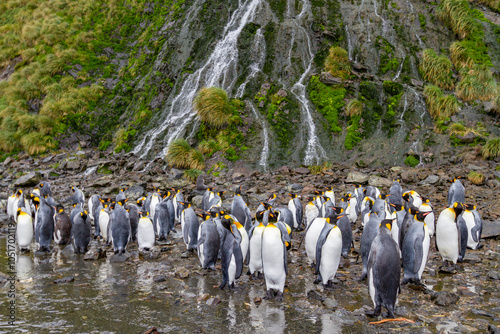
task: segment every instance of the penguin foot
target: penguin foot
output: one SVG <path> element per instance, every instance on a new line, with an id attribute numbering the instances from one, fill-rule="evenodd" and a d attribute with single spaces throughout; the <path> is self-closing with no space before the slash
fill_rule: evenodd
<path id="1" fill-rule="evenodd" d="M 256 276 L 260 279 L 263 279 L 264 278 L 264 274 L 262 272 L 258 272 L 258 276 Z"/>
<path id="2" fill-rule="evenodd" d="M 323 285 L 325 290 L 329 291 L 333 291 L 334 290 L 334 286 L 332 281 L 330 280 L 329 280 L 326 285 Z"/>
<path id="3" fill-rule="evenodd" d="M 314 281 L 314 282 L 312 283 L 317 284 L 321 282 L 321 280 L 318 276 Z"/>
<path id="4" fill-rule="evenodd" d="M 278 291 L 276 296 L 275 299 L 276 301 L 281 302 L 283 301 L 283 292 L 279 291 Z"/>
<path id="5" fill-rule="evenodd" d="M 371 317 L 376 317 L 380 315 L 381 313 L 381 306 L 377 306 L 373 311 L 366 311 L 365 314 L 366 316 Z"/>
<path id="6" fill-rule="evenodd" d="M 358 279 L 359 283 L 360 282 L 366 279 L 367 278 L 367 274 L 366 273 L 362 273 L 360 277 Z"/>
<path id="7" fill-rule="evenodd" d="M 266 293 L 266 296 L 262 298 L 266 300 L 271 300 L 273 297 L 273 291 L 270 289 L 268 289 Z"/>
<path id="8" fill-rule="evenodd" d="M 235 288 L 235 283 L 234 282 L 230 284 L 228 285 L 230 286 L 228 286 L 230 290 L 234 290 Z"/>
<path id="9" fill-rule="evenodd" d="M 223 290 L 225 288 L 226 284 L 224 281 L 221 285 L 220 284 L 218 288 L 221 290 Z"/>
<path id="10" fill-rule="evenodd" d="M 395 318 L 395 317 L 394 313 L 392 309 L 387 309 L 387 314 L 384 315 L 385 318 L 391 318 L 391 319 Z"/>

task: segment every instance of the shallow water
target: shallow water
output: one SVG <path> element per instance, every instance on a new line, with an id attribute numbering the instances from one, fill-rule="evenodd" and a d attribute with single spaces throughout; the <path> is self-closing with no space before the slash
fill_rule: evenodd
<path id="1" fill-rule="evenodd" d="M 370 320 L 362 314 L 373 306 L 365 282 L 360 283 L 355 280 L 361 272 L 361 264 L 356 262 L 355 254 L 351 253 L 349 266 L 339 269 L 333 291 L 324 291 L 320 285 L 314 285 L 313 269 L 307 264 L 302 249 L 288 251 L 288 273 L 284 302 L 266 301 L 255 303 L 254 299 L 265 295 L 265 280 L 253 280 L 243 273 L 234 290 L 218 290 L 222 272 L 201 270 L 195 253 L 183 258 L 184 245 L 177 239 L 163 247 L 160 259 L 146 259 L 139 255 L 135 244 L 129 245 L 130 260 L 120 263 L 110 262 L 112 252 L 108 251 L 108 258 L 96 261 L 84 261 L 82 256 L 56 248 L 48 255 L 17 254 L 16 261 L 17 278 L 16 289 L 16 332 L 29 333 L 141 333 L 154 326 L 162 333 L 222 332 L 247 333 L 380 333 L 394 330 L 423 333 L 452 330 L 457 324 L 469 326 L 471 332 L 483 328 L 486 321 L 496 324 L 496 320 L 470 313 L 471 307 L 488 310 L 488 303 L 492 297 L 494 305 L 499 299 L 499 292 L 494 281 L 484 279 L 484 274 L 488 269 L 465 263 L 462 271 L 454 275 L 429 275 L 428 270 L 424 273 L 427 286 L 435 291 L 451 291 L 466 290 L 472 293 L 471 297 L 461 297 L 459 304 L 448 307 L 439 307 L 433 304 L 427 294 L 404 287 L 399 299 L 397 313 L 415 320 L 416 324 L 400 323 L 388 323 L 378 326 L 369 325 Z M 13 332 L 7 321 L 7 288 L 4 287 L 0 296 L 0 333 Z M 7 273 L 6 238 L 4 234 L 0 238 L 0 272 Z M 337 311 L 316 300 L 307 297 L 311 290 L 338 303 Z M 74 282 L 54 285 L 54 280 L 74 275 Z M 436 268 L 439 261 L 436 254 L 431 254 L 427 268 Z M 217 306 L 207 305 L 206 298 L 219 296 L 221 301 Z M 296 232 L 292 244 L 297 248 L 302 236 Z M 190 275 L 183 279 L 178 275 L 185 269 Z M 469 275 L 480 271 L 482 278 Z M 159 281 L 160 276 L 164 276 L 164 281 Z"/>

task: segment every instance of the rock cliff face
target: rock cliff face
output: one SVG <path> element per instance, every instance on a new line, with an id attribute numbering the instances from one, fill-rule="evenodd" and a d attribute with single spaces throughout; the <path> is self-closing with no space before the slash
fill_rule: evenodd
<path id="1" fill-rule="evenodd" d="M 313 165 L 329 161 L 356 162 L 361 165 L 386 165 L 401 164 L 409 154 L 421 163 L 430 164 L 456 159 L 455 155 L 463 150 L 463 142 L 450 140 L 449 134 L 435 132 L 435 123 L 428 112 L 422 91 L 424 86 L 418 67 L 423 49 L 429 48 L 446 52 L 451 43 L 459 38 L 436 17 L 436 3 L 405 0 L 387 1 L 366 0 L 356 1 L 269 1 L 261 0 L 211 3 L 197 0 L 184 2 L 182 13 L 177 20 L 167 20 L 154 38 L 164 42 L 159 52 L 149 56 L 143 67 L 149 67 L 133 80 L 133 89 L 124 91 L 124 96 L 153 89 L 154 94 L 146 99 L 153 114 L 147 123 L 128 140 L 135 153 L 146 159 L 165 156 L 168 144 L 177 137 L 187 138 L 193 145 L 201 139 L 198 133 L 199 122 L 192 110 L 191 100 L 202 86 L 219 86 L 227 90 L 230 97 L 245 101 L 243 112 L 245 138 L 242 142 L 246 149 L 240 153 L 242 159 L 258 168 L 276 167 L 285 163 Z M 477 128 L 479 124 L 483 132 L 498 135 L 499 130 L 494 113 L 485 112 L 482 103 L 464 103 L 449 122 L 462 122 L 467 128 Z M 353 73 L 349 79 L 343 81 L 324 73 L 324 61 L 331 46 L 340 46 L 347 50 Z M 499 65 L 498 25 L 481 20 L 492 65 Z M 354 121 L 345 115 L 344 110 L 348 102 L 355 98 L 362 99 L 364 106 L 362 117 Z M 126 99 L 128 104 L 122 118 L 124 126 L 132 120 L 141 101 Z M 483 7 L 478 8 L 493 20 L 496 14 Z M 335 120 L 330 119 L 324 108 L 334 108 Z M 111 102 L 116 103 L 122 98 L 119 93 Z"/>

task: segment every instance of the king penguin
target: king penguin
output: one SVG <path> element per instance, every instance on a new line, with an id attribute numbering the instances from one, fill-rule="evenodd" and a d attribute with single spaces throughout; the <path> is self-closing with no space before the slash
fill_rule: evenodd
<path id="1" fill-rule="evenodd" d="M 324 195 L 330 199 L 334 207 L 336 202 L 335 200 L 335 196 L 334 192 L 333 187 L 329 186 L 330 187 L 326 187 L 326 192 L 325 190 Z"/>
<path id="2" fill-rule="evenodd" d="M 257 212 L 255 218 L 256 222 L 251 229 L 248 234 L 249 238 L 249 258 L 248 260 L 249 274 L 254 277 L 256 276 L 261 277 L 263 273 L 262 268 L 262 234 L 265 228 L 263 221 L 264 213 L 269 211 L 262 210 Z"/>
<path id="3" fill-rule="evenodd" d="M 51 196 L 52 195 L 51 191 L 51 187 L 49 183 L 45 181 L 40 183 L 35 187 L 38 188 L 40 191 L 40 195 L 43 197 L 47 196 Z"/>
<path id="4" fill-rule="evenodd" d="M 90 221 L 87 218 L 87 211 L 82 211 L 74 217 L 73 222 L 72 229 L 73 245 L 75 253 L 83 254 L 87 252 L 87 248 L 90 241 L 91 227 Z"/>
<path id="5" fill-rule="evenodd" d="M 21 208 L 18 208 L 17 215 L 16 235 L 17 239 L 17 243 L 20 250 L 23 251 L 25 250 L 28 251 L 30 250 L 30 246 L 32 241 L 34 232 L 33 228 L 33 224 L 31 215 L 26 212 Z"/>
<path id="6" fill-rule="evenodd" d="M 319 215 L 319 211 L 318 207 L 314 204 L 314 197 L 307 197 L 308 203 L 305 207 L 305 211 L 306 229 L 308 229 L 310 225 Z"/>
<path id="7" fill-rule="evenodd" d="M 429 251 L 430 241 L 430 236 L 428 227 L 425 222 L 425 217 L 431 213 L 429 212 L 419 212 L 414 215 L 414 222 L 410 227 L 405 235 L 402 248 L 402 257 L 404 272 L 403 284 L 410 283 L 419 284 L 426 264 Z"/>
<path id="8" fill-rule="evenodd" d="M 139 211 L 139 207 L 133 203 L 129 203 L 127 202 L 124 208 L 128 211 L 129 215 L 131 231 L 131 241 L 135 241 L 137 240 L 137 236 L 138 222 L 141 216 L 140 217 Z"/>
<path id="9" fill-rule="evenodd" d="M 163 197 L 162 201 L 157 204 L 153 218 L 153 221 L 158 240 L 166 240 L 168 235 L 172 229 L 175 219 L 175 211 L 171 198 L 170 200 L 171 193 L 167 192 Z"/>
<path id="10" fill-rule="evenodd" d="M 269 214 L 269 218 L 268 225 L 266 226 L 262 235 L 262 254 L 263 270 L 265 278 L 267 292 L 264 299 L 272 299 L 274 295 L 276 301 L 283 301 L 283 294 L 287 271 L 287 244 L 289 245 L 291 241 L 285 226 L 277 223 L 277 213 L 271 211 Z"/>
<path id="11" fill-rule="evenodd" d="M 219 252 L 220 246 L 220 238 L 218 230 L 216 225 L 211 216 L 208 214 L 201 217 L 205 219 L 200 225 L 198 236 L 198 243 L 197 248 L 199 260 L 201 265 L 203 269 L 210 269 L 215 270 L 215 264 L 217 260 Z"/>
<path id="12" fill-rule="evenodd" d="M 147 212 L 138 212 L 141 216 L 138 222 L 137 231 L 137 240 L 139 249 L 147 251 L 154 247 L 155 241 L 155 236 L 153 224 Z"/>
<path id="13" fill-rule="evenodd" d="M 72 199 L 74 204 L 75 203 L 82 205 L 81 206 L 82 210 L 84 209 L 85 200 L 85 196 L 81 190 L 74 186 L 72 186 L 71 189 L 73 193 Z"/>
<path id="14" fill-rule="evenodd" d="M 322 282 L 325 289 L 331 289 L 332 287 L 333 281 L 339 265 L 342 251 L 342 232 L 332 219 L 327 218 L 326 223 L 323 228 L 318 239 L 316 247 L 316 270 L 315 272 L 318 276 L 314 283 Z M 344 217 L 348 218 L 344 215 L 338 215 L 337 219 Z"/>
<path id="15" fill-rule="evenodd" d="M 293 218 L 293 228 L 297 230 L 303 229 L 302 225 L 303 217 L 303 210 L 302 205 L 300 201 L 300 196 L 296 194 L 288 194 L 292 197 L 291 198 L 288 203 L 288 209 L 292 212 Z"/>
<path id="16" fill-rule="evenodd" d="M 115 254 L 119 254 L 120 255 L 125 253 L 127 245 L 131 237 L 131 231 L 129 215 L 123 206 L 125 202 L 121 201 L 116 203 L 115 207 L 111 215 L 110 224 L 110 229 L 111 237 Z"/>
<path id="17" fill-rule="evenodd" d="M 461 215 L 465 221 L 468 233 L 467 247 L 471 249 L 477 249 L 478 247 L 482 232 L 482 220 L 474 205 L 464 204 L 464 210 Z"/>
<path id="18" fill-rule="evenodd" d="M 102 207 L 102 208 L 99 212 L 98 224 L 99 226 L 100 234 L 107 244 L 109 242 L 108 227 L 110 220 L 110 211 L 109 207 L 110 201 L 109 199 L 101 199 Z M 97 234 L 97 230 L 96 228 L 96 232 Z"/>
<path id="19" fill-rule="evenodd" d="M 40 198 L 36 197 L 35 200 L 39 200 L 40 204 L 37 217 L 37 229 L 35 233 L 37 237 L 40 251 L 49 251 L 54 231 L 54 208 L 48 205 L 43 197 Z"/>
<path id="20" fill-rule="evenodd" d="M 12 194 L 12 195 L 8 197 L 6 211 L 7 209 L 7 214 L 9 219 L 11 219 L 15 220 L 14 218 L 17 213 L 18 212 L 14 212 L 14 204 L 19 195 L 18 196 L 18 191 L 17 191 Z"/>
<path id="21" fill-rule="evenodd" d="M 223 289 L 228 283 L 230 288 L 234 288 L 234 281 L 241 276 L 243 265 L 243 255 L 240 247 L 241 237 L 236 229 L 232 229 L 233 218 L 229 215 L 225 215 L 221 217 L 221 222 L 224 232 L 220 235 L 221 239 L 221 247 L 220 251 L 221 255 L 221 265 L 223 280 L 218 289 Z"/>
<path id="22" fill-rule="evenodd" d="M 184 208 L 181 207 L 177 204 L 180 202 L 184 202 L 184 198 L 182 193 L 180 189 L 172 189 L 173 194 L 175 194 L 173 197 L 172 202 L 173 204 L 175 217 L 174 218 L 174 222 L 180 222 L 180 217 L 181 213 Z"/>
<path id="23" fill-rule="evenodd" d="M 455 265 L 457 262 L 461 253 L 462 242 L 461 241 L 461 232 L 458 224 L 458 217 L 463 210 L 463 204 L 455 202 L 452 207 L 444 209 L 439 215 L 436 226 L 436 247 L 440 254 L 443 260 L 451 262 Z"/>
<path id="24" fill-rule="evenodd" d="M 239 186 L 235 192 L 232 203 L 231 204 L 231 215 L 233 215 L 241 224 L 245 224 L 246 218 L 246 210 L 247 206 L 241 195 L 241 186 Z M 251 225 L 246 228 L 250 229 Z"/>
<path id="25" fill-rule="evenodd" d="M 379 227 L 381 223 L 382 219 L 375 213 L 370 213 L 368 221 L 364 227 L 363 232 L 361 238 L 360 246 L 360 250 L 362 261 L 362 272 L 359 280 L 363 280 L 367 277 L 368 269 L 368 264 L 370 252 L 372 244 L 376 237 L 379 231 Z M 399 251 L 398 254 L 399 257 Z"/>
<path id="26" fill-rule="evenodd" d="M 456 202 L 461 203 L 465 203 L 465 189 L 459 178 L 455 178 L 452 184 L 449 189 L 447 199 L 448 207 L 450 207 Z"/>
<path id="27" fill-rule="evenodd" d="M 208 187 L 205 191 L 202 198 L 202 209 L 204 212 L 208 211 L 208 207 L 210 199 L 212 199 L 209 197 L 213 196 L 213 192 L 212 192 L 214 188 Z"/>
<path id="28" fill-rule="evenodd" d="M 71 240 L 72 224 L 70 219 L 64 211 L 64 207 L 61 205 L 56 206 L 56 212 L 54 216 L 54 242 L 59 245 L 65 245 L 69 244 Z"/>
<path id="29" fill-rule="evenodd" d="M 188 251 L 196 250 L 198 242 L 198 237 L 199 223 L 198 218 L 192 207 L 190 203 L 180 202 L 180 203 L 185 209 L 181 213 L 180 219 L 181 223 L 181 228 L 184 242 L 186 246 Z"/>
<path id="30" fill-rule="evenodd" d="M 394 310 L 400 288 L 400 275 L 401 263 L 399 254 L 399 250 L 396 243 L 393 239 L 390 232 L 392 225 L 392 220 L 388 219 L 380 222 L 379 231 L 371 246 L 367 269 L 368 273 L 368 279 L 369 293 L 372 299 L 374 306 L 374 311 L 365 313 L 369 316 L 376 316 L 380 315 L 382 306 L 386 308 L 388 312 L 388 317 L 394 318 Z"/>

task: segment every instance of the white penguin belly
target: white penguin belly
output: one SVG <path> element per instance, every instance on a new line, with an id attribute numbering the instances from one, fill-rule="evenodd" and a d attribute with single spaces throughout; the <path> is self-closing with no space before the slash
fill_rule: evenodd
<path id="1" fill-rule="evenodd" d="M 14 207 L 15 197 L 12 197 L 12 196 L 8 198 L 7 207 L 7 213 L 9 218 L 13 218 L 14 216 Z"/>
<path id="2" fill-rule="evenodd" d="M 399 236 L 400 230 L 398 225 L 395 221 L 392 225 L 391 231 L 391 235 L 394 241 L 395 241 L 399 249 Z"/>
<path id="3" fill-rule="evenodd" d="M 373 273 L 373 268 L 369 268 L 371 269 L 368 272 L 368 279 L 369 293 L 371 298 L 374 305 L 374 307 L 376 307 L 375 292 L 376 292 L 374 284 Z"/>
<path id="4" fill-rule="evenodd" d="M 346 209 L 350 222 L 353 223 L 357 220 L 356 208 L 355 210 L 357 203 L 357 199 L 354 198 L 350 200 L 349 203 L 347 210 Z"/>
<path id="5" fill-rule="evenodd" d="M 18 247 L 21 249 L 29 249 L 33 238 L 33 227 L 32 220 L 31 216 L 25 214 L 20 215 L 18 220 L 16 232 L 18 243 Z"/>
<path id="6" fill-rule="evenodd" d="M 283 292 L 286 277 L 284 259 L 284 246 L 281 240 L 281 233 L 279 229 L 275 227 L 271 227 L 267 226 L 263 234 L 262 245 L 262 251 L 263 267 L 267 289 L 274 289 Z"/>
<path id="7" fill-rule="evenodd" d="M 474 217 L 471 211 L 465 211 L 462 215 L 466 223 L 468 233 L 468 237 L 467 246 L 469 248 L 475 249 L 478 244 L 479 240 L 478 238 L 478 242 L 474 241 L 472 234 L 472 230 L 475 226 L 475 222 Z"/>
<path id="8" fill-rule="evenodd" d="M 62 238 L 61 236 L 61 232 L 60 230 L 56 230 L 54 233 L 54 241 L 57 245 L 61 240 Z"/>
<path id="9" fill-rule="evenodd" d="M 253 236 L 250 240 L 250 246 L 249 244 L 250 250 L 249 268 L 251 275 L 255 272 L 262 272 L 262 234 L 264 227 L 256 227 L 253 232 Z"/>
<path id="10" fill-rule="evenodd" d="M 320 271 L 322 279 L 322 283 L 325 285 L 334 278 L 339 266 L 341 253 L 342 249 L 342 235 L 340 229 L 336 226 L 329 234 L 325 242 L 322 247 L 321 252 L 321 256 Z"/>
<path id="11" fill-rule="evenodd" d="M 298 228 L 298 224 L 296 214 L 296 208 L 293 202 L 293 200 L 290 200 L 288 204 L 288 209 L 292 212 L 294 225 L 294 228 Z"/>
<path id="12" fill-rule="evenodd" d="M 424 239 L 422 245 L 423 251 L 423 255 L 421 265 L 418 271 L 418 275 L 419 279 L 421 279 L 423 272 L 425 268 L 428 256 L 430 244 L 430 237 L 428 229 L 428 228 L 425 224 L 424 229 L 424 234 L 425 232 Z"/>
<path id="13" fill-rule="evenodd" d="M 317 241 L 326 222 L 326 218 L 317 218 L 310 224 L 312 224 L 307 231 L 305 238 L 305 243 L 306 253 L 310 264 L 316 262 L 316 249 Z"/>
<path id="14" fill-rule="evenodd" d="M 205 260 L 204 252 L 204 245 L 203 243 L 198 246 L 198 255 L 200 262 L 200 263 L 203 268 L 204 264 L 204 258 Z"/>
<path id="15" fill-rule="evenodd" d="M 305 210 L 306 222 L 307 225 L 306 228 L 318 217 L 319 211 L 315 205 L 308 205 Z"/>
<path id="16" fill-rule="evenodd" d="M 101 211 L 99 218 L 99 225 L 101 232 L 102 236 L 106 241 L 108 240 L 107 229 L 109 222 L 109 215 L 107 212 Z"/>
<path id="17" fill-rule="evenodd" d="M 229 285 L 233 284 L 235 280 L 236 270 L 236 261 L 233 253 L 231 256 L 231 260 L 229 265 L 228 272 Z"/>
<path id="18" fill-rule="evenodd" d="M 447 217 L 442 217 L 443 212 L 438 219 L 438 222 L 436 228 L 436 241 L 438 248 L 443 260 L 447 260 L 452 262 L 456 264 L 458 257 L 459 253 L 458 236 L 458 232 L 457 225 L 451 220 Z"/>
<path id="19" fill-rule="evenodd" d="M 434 235 L 435 231 L 435 216 L 433 212 L 431 212 L 425 217 L 424 221 L 426 224 L 428 228 L 429 233 L 429 237 L 431 237 Z"/>
<path id="20" fill-rule="evenodd" d="M 148 218 L 144 218 L 144 217 L 139 220 L 137 234 L 137 238 L 139 249 L 150 248 L 154 247 L 155 239 L 154 229 L 151 220 Z"/>
<path id="21" fill-rule="evenodd" d="M 241 229 L 237 229 L 239 230 L 242 237 L 241 244 L 240 242 L 240 247 L 242 252 L 243 262 L 245 262 L 248 251 L 249 243 L 249 238 L 247 233 L 243 226 Z"/>

